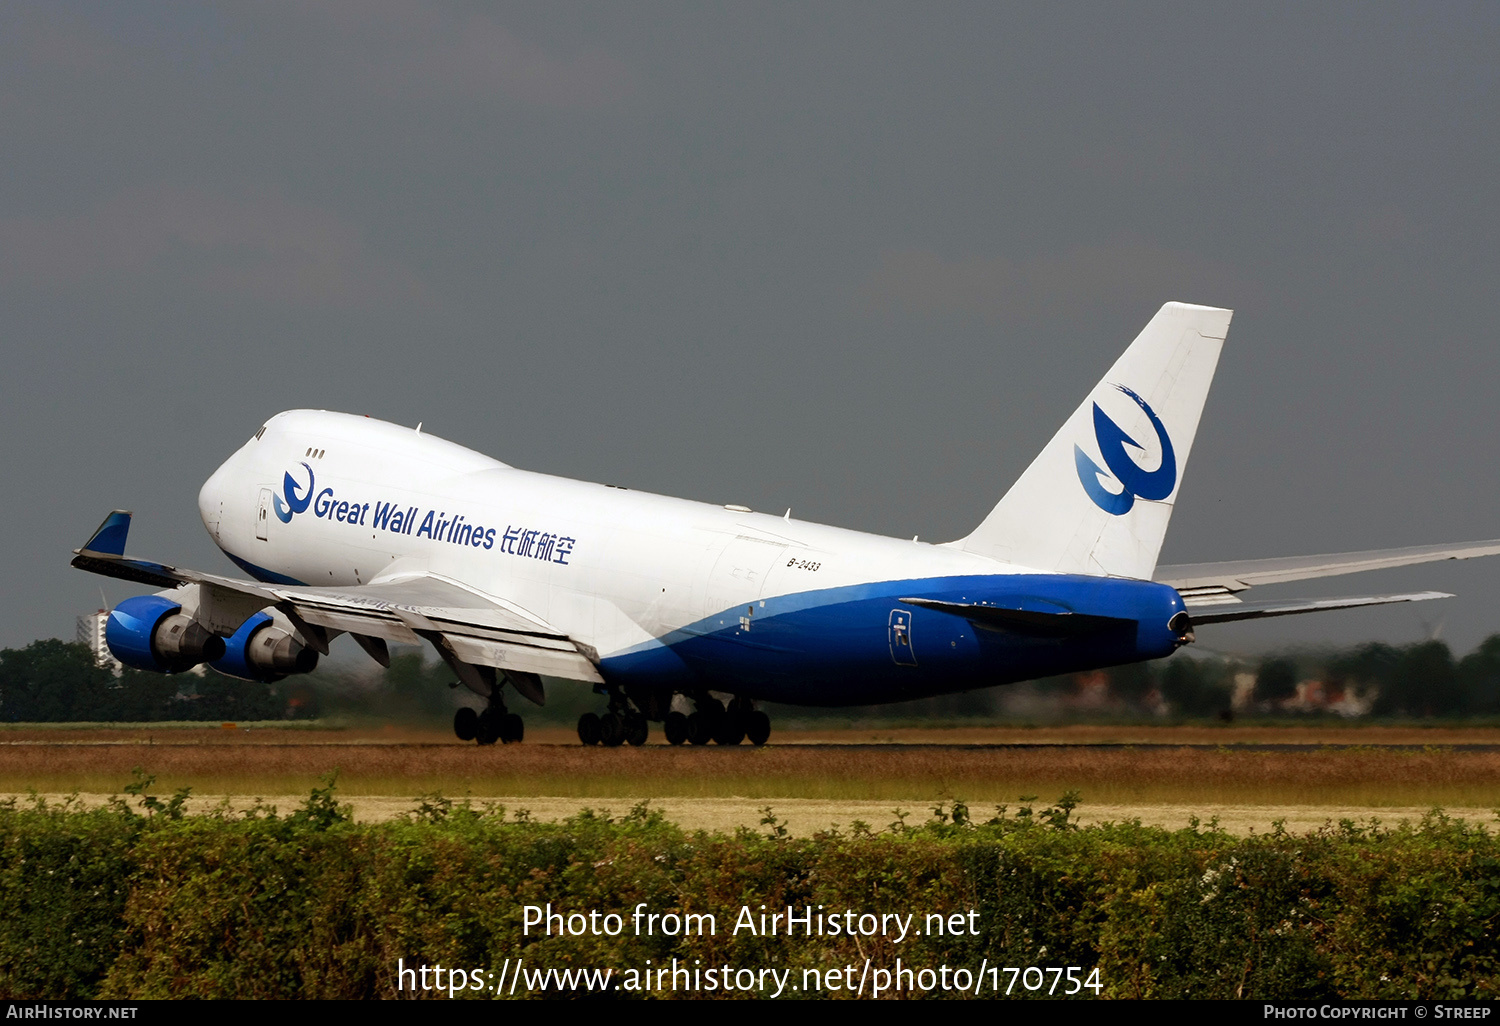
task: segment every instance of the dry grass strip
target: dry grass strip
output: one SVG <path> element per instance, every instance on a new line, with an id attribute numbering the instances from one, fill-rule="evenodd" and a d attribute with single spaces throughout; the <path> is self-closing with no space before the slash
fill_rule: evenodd
<path id="1" fill-rule="evenodd" d="M 1308 751 L 1253 751 L 1152 745 L 1138 748 L 797 745 L 616 749 L 531 743 L 487 748 L 451 743 L 377 742 L 311 743 L 303 736 L 273 743 L 103 744 L 84 742 L 0 744 L 0 791 L 114 793 L 130 781 L 134 766 L 156 777 L 158 794 L 186 786 L 199 794 L 306 794 L 325 774 L 337 770 L 341 795 L 547 796 L 591 799 L 718 798 L 928 802 L 955 797 L 976 803 L 1013 803 L 1023 793 L 1053 800 L 1068 790 L 1080 791 L 1085 807 L 1103 805 L 1432 807 L 1500 807 L 1500 751 L 1327 749 Z"/>
<path id="2" fill-rule="evenodd" d="M 763 833 L 766 806 L 793 836 L 808 836 L 831 828 L 847 831 L 858 821 L 877 831 L 888 829 L 903 811 L 909 826 L 927 820 L 931 811 L 928 805 L 877 800 L 834 801 L 784 798 L 772 800 L 726 797 L 653 799 L 649 805 L 685 829 L 730 832 L 743 828 Z M 1375 820 L 1387 826 L 1420 820 L 1429 809 L 1420 807 L 1212 805 L 1084 805 L 1074 815 L 1081 825 L 1137 820 L 1145 825 L 1180 830 L 1196 821 L 1202 830 L 1212 823 L 1234 835 L 1271 832 L 1279 822 L 1290 833 L 1308 833 L 1347 819 L 1363 825 Z M 586 810 L 617 817 L 626 813 L 634 802 L 569 797 L 501 795 L 474 801 L 475 808 L 498 810 L 509 819 L 521 814 L 535 821 L 557 822 Z M 306 795 L 267 795 L 258 799 L 240 796 L 202 795 L 188 799 L 187 812 L 200 815 L 222 807 L 241 812 L 260 802 L 286 815 L 306 801 Z M 410 797 L 359 795 L 344 797 L 358 822 L 375 823 L 407 817 L 419 802 Z M 1496 812 L 1483 808 L 1452 808 L 1444 811 L 1448 816 L 1496 828 Z M 50 804 L 72 801 L 88 809 L 105 805 L 112 796 L 102 794 L 40 795 Z M 993 814 L 991 808 L 976 805 L 972 810 L 981 820 Z M 30 796 L 0 794 L 0 799 L 15 798 L 24 806 Z"/>

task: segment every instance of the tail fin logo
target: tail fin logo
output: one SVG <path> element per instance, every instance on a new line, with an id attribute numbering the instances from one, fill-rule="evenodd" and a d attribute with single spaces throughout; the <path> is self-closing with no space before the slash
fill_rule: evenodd
<path id="1" fill-rule="evenodd" d="M 315 479 L 313 471 L 309 464 L 305 463 L 300 464 L 308 470 L 309 480 L 305 489 L 299 496 L 299 486 L 290 472 L 285 473 L 283 487 L 285 504 L 281 495 L 273 495 L 272 499 L 275 514 L 282 523 L 289 523 L 294 515 L 305 511 L 311 503 Z"/>
<path id="2" fill-rule="evenodd" d="M 1075 444 L 1075 463 L 1082 486 L 1092 501 L 1107 513 L 1117 516 L 1124 515 L 1132 508 L 1136 499 L 1161 500 L 1171 495 L 1177 481 L 1177 468 L 1173 446 L 1165 428 L 1151 407 L 1134 391 L 1122 384 L 1113 386 L 1133 400 L 1145 413 L 1156 432 L 1161 451 L 1161 461 L 1158 469 L 1147 471 L 1140 467 L 1125 449 L 1125 445 L 1144 450 L 1143 446 L 1130 437 L 1095 403 L 1093 407 L 1094 428 L 1099 449 L 1110 474 L 1121 484 L 1121 490 L 1115 493 L 1104 487 L 1105 472 Z"/>

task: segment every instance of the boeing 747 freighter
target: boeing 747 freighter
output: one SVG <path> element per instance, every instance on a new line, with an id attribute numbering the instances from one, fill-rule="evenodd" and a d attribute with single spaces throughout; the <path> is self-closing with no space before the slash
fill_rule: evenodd
<path id="1" fill-rule="evenodd" d="M 130 512 L 113 511 L 71 561 L 75 567 L 165 590 L 122 601 L 110 614 L 105 635 L 111 652 L 126 665 L 173 674 L 206 662 L 222 673 L 263 682 L 309 671 L 342 633 L 387 666 L 389 643 L 431 643 L 459 681 L 485 702 L 455 715 L 456 734 L 482 744 L 521 741 L 525 727 L 507 699 L 545 700 L 544 678 L 581 682 L 601 694 L 603 708 L 578 723 L 583 744 L 643 744 L 656 721 L 672 743 L 764 744 L 772 729 L 761 702 L 830 706 L 892 702 L 1164 657 L 1193 640 L 1197 628 L 1227 621 L 1447 597 L 1434 592 L 1253 604 L 1242 600 L 1251 586 L 1500 552 L 1500 541 L 1191 566 L 1156 565 L 1230 319 L 1230 310 L 1171 303 L 1164 305 L 980 525 L 962 539 L 928 544 L 525 471 L 426 433 L 361 416 L 303 409 L 273 416 L 205 482 L 198 500 L 203 523 L 219 548 L 253 581 L 126 557 Z"/>

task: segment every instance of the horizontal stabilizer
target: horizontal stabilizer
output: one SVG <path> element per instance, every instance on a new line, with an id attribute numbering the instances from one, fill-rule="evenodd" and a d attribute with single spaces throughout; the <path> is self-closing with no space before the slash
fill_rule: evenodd
<path id="1" fill-rule="evenodd" d="M 1062 611 L 1041 611 L 1011 608 L 975 603 L 961 603 L 919 598 L 900 598 L 900 602 L 964 617 L 982 628 L 1039 636 L 1073 636 L 1096 633 L 1126 626 L 1135 627 L 1136 620 Z"/>
<path id="2" fill-rule="evenodd" d="M 1454 560 L 1500 554 L 1500 539 L 1476 542 L 1417 546 L 1355 552 L 1157 567 L 1152 579 L 1176 588 L 1191 605 L 1195 597 L 1210 601 L 1217 596 L 1221 602 L 1233 594 L 1254 586 L 1333 576 L 1447 560 Z"/>
<path id="3" fill-rule="evenodd" d="M 1273 603 L 1216 606 L 1200 611 L 1196 609 L 1189 610 L 1193 626 L 1235 621 L 1398 603 L 1422 601 L 1454 597 L 1448 593 L 1429 591 L 1408 594 L 1323 599 L 1319 600 L 1296 600 Z"/>

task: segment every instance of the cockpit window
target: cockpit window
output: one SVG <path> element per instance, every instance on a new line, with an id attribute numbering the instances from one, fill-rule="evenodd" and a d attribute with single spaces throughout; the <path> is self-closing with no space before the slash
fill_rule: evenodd
<path id="1" fill-rule="evenodd" d="M 260 429 L 256 433 L 254 437 L 255 440 L 260 440 L 266 430 L 267 425 L 262 425 Z"/>

